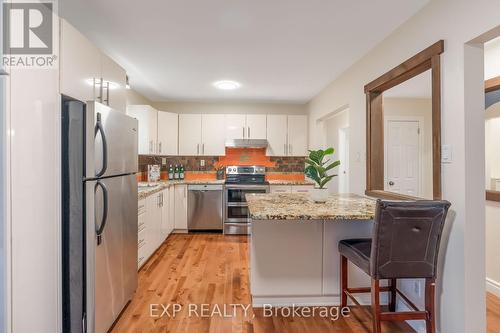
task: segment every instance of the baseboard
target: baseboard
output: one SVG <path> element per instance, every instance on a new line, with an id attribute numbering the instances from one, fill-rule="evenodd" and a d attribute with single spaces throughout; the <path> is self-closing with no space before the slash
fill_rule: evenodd
<path id="1" fill-rule="evenodd" d="M 486 278 L 486 290 L 491 293 L 498 297 L 500 297 L 500 282 L 498 282 L 492 279 L 488 278 Z"/>

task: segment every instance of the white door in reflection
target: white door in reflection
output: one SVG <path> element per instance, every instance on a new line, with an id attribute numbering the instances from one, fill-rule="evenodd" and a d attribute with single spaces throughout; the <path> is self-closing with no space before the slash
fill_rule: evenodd
<path id="1" fill-rule="evenodd" d="M 419 119 L 390 119 L 386 119 L 385 138 L 385 190 L 388 191 L 417 197 L 421 195 L 421 165 L 422 161 L 421 150 L 421 136 L 420 129 L 421 127 Z"/>

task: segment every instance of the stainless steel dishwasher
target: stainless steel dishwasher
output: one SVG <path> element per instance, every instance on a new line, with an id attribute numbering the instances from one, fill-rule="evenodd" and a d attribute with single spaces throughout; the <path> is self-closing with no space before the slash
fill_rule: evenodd
<path id="1" fill-rule="evenodd" d="M 201 230 L 223 230 L 223 185 L 214 185 L 202 184 L 200 185 L 188 185 L 188 200 L 187 204 L 188 216 L 188 230 L 192 231 Z"/>

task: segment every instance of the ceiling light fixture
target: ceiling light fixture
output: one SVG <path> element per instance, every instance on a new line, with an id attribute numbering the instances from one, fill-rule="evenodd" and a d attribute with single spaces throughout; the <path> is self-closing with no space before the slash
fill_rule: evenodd
<path id="1" fill-rule="evenodd" d="M 241 87 L 241 84 L 235 81 L 227 80 L 222 80 L 220 81 L 214 82 L 213 84 L 217 89 L 224 90 L 233 90 L 237 89 Z"/>

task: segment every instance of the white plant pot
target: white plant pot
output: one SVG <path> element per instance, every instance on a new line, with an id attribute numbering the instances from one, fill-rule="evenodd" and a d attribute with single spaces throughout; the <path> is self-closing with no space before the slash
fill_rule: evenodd
<path id="1" fill-rule="evenodd" d="M 327 188 L 322 188 L 324 189 L 318 188 L 314 188 L 311 193 L 311 197 L 313 201 L 319 203 L 323 203 L 327 201 L 329 194 L 329 192 Z"/>

